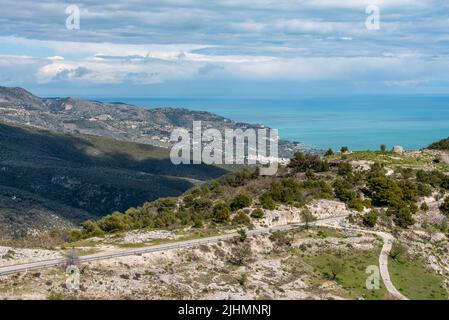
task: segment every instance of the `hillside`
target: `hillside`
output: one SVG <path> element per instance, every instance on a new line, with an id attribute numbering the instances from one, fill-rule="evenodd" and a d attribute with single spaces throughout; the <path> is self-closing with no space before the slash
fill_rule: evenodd
<path id="1" fill-rule="evenodd" d="M 32 241 L 12 242 L 6 247 L 0 247 L 0 263 L 7 268 L 16 268 L 17 264 L 51 258 L 67 261 L 67 248 L 75 248 L 83 261 L 79 290 L 69 290 L 63 285 L 66 278 L 63 268 L 54 267 L 20 275 L 6 275 L 0 287 L 0 298 L 92 299 L 406 299 L 447 299 L 449 290 L 449 243 L 448 239 L 449 197 L 449 168 L 446 164 L 434 161 L 441 153 L 433 150 L 399 152 L 358 152 L 332 155 L 322 158 L 312 155 L 298 154 L 273 177 L 259 177 L 257 172 L 245 171 L 233 173 L 190 190 L 178 197 L 161 199 L 92 221 L 86 221 L 80 229 L 73 230 L 70 241 L 48 241 L 48 235 L 41 235 L 47 242 L 36 247 Z M 378 284 L 366 281 L 377 267 L 382 274 Z M 15 283 L 15 289 L 12 295 L 6 290 Z M 34 252 L 22 246 L 34 248 Z"/>
<path id="2" fill-rule="evenodd" d="M 21 235 L 34 229 L 42 230 L 80 222 L 87 218 L 99 216 L 141 204 L 146 201 L 163 197 L 179 195 L 194 185 L 195 181 L 219 177 L 227 171 L 216 167 L 206 166 L 175 166 L 170 162 L 167 149 L 142 144 L 120 141 L 104 137 L 75 134 L 58 134 L 33 128 L 14 126 L 0 123 L 0 234 L 4 236 L 11 235 Z"/>
<path id="3" fill-rule="evenodd" d="M 170 146 L 169 138 L 173 130 L 180 127 L 192 130 L 193 121 L 201 121 L 204 128 L 214 128 L 224 132 L 225 128 L 239 129 L 256 128 L 266 127 L 260 124 L 240 123 L 209 112 L 193 111 L 181 108 L 154 108 L 150 109 L 121 103 L 103 103 L 96 101 L 90 101 L 71 98 L 40 98 L 21 88 L 0 87 L 0 121 L 22 125 L 32 126 L 43 129 L 57 132 L 80 133 L 114 138 L 120 140 L 166 147 Z M 307 148 L 297 143 L 282 141 L 279 147 L 280 156 L 290 157 L 297 148 Z"/>

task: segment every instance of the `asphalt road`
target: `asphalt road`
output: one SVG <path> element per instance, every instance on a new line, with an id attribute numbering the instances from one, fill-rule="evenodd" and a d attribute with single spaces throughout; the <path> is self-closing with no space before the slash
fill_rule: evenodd
<path id="1" fill-rule="evenodd" d="M 119 251 L 91 254 L 93 255 L 80 256 L 80 262 L 83 263 L 126 256 L 177 249 L 194 247 L 204 244 L 215 243 L 221 241 L 226 241 L 238 236 L 237 232 L 228 234 L 198 239 L 177 242 L 175 243 L 163 244 L 139 248 L 125 249 Z M 64 265 L 65 261 L 65 258 L 58 258 L 33 262 L 22 264 L 12 265 L 0 267 L 0 276 L 16 273 L 42 269 Z M 265 228 L 247 231 L 247 235 L 250 236 L 261 234 L 265 234 L 277 231 L 285 231 L 304 226 L 301 222 L 297 224 L 283 225 L 270 228 Z M 329 221 L 329 222 L 343 217 L 340 216 L 327 219 L 323 219 L 318 221 Z"/>
<path id="2" fill-rule="evenodd" d="M 173 243 L 150 246 L 141 248 L 125 249 L 119 251 L 93 254 L 80 257 L 80 262 L 83 263 L 114 258 L 169 250 L 194 247 L 205 244 L 215 243 L 221 241 L 226 241 L 238 236 L 238 232 L 229 234 L 190 240 Z M 379 257 L 379 263 L 380 273 L 386 288 L 390 295 L 397 299 L 406 300 L 407 298 L 400 293 L 394 286 L 391 280 L 388 269 L 388 258 L 394 238 L 392 235 L 384 232 L 379 232 L 333 225 L 328 223 L 337 221 L 345 216 L 340 216 L 318 220 L 310 225 L 318 225 L 367 233 L 375 234 L 379 236 L 383 239 L 384 244 Z M 53 259 L 21 264 L 0 267 L 0 276 L 23 272 L 48 268 L 57 266 L 61 266 L 65 264 L 65 258 Z M 285 231 L 304 226 L 304 222 L 295 224 L 284 225 L 247 231 L 247 235 L 251 236 L 270 233 L 278 231 Z"/>

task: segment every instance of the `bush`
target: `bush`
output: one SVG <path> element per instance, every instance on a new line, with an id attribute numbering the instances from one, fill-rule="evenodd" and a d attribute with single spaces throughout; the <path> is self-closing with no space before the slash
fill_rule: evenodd
<path id="1" fill-rule="evenodd" d="M 340 152 L 343 153 L 348 153 L 349 152 L 349 148 L 347 146 L 343 146 L 342 148 L 341 146 Z"/>
<path id="2" fill-rule="evenodd" d="M 270 210 L 274 210 L 276 208 L 276 204 L 269 193 L 265 193 L 263 194 L 262 194 L 259 200 L 260 200 L 260 203 L 264 209 Z"/>
<path id="3" fill-rule="evenodd" d="M 250 197 L 244 194 L 239 194 L 233 198 L 231 202 L 230 207 L 232 211 L 236 211 L 243 208 L 248 207 L 251 205 L 252 201 Z"/>
<path id="4" fill-rule="evenodd" d="M 329 170 L 329 165 L 326 160 L 322 160 L 318 155 L 307 154 L 300 152 L 298 152 L 294 154 L 294 156 L 290 161 L 288 167 L 293 169 L 297 172 L 305 172 L 311 170 L 318 172 L 323 172 Z"/>
<path id="5" fill-rule="evenodd" d="M 444 201 L 440 207 L 440 209 L 445 215 L 449 217 L 449 197 L 447 197 Z"/>
<path id="6" fill-rule="evenodd" d="M 233 224 L 242 225 L 246 225 L 250 224 L 250 219 L 248 215 L 241 211 L 242 212 L 237 213 L 233 219 Z"/>
<path id="7" fill-rule="evenodd" d="M 231 212 L 229 205 L 223 202 L 221 202 L 216 204 L 213 208 L 213 214 L 212 212 L 213 221 L 219 223 L 224 223 L 229 221 L 230 220 Z"/>
<path id="8" fill-rule="evenodd" d="M 329 148 L 324 155 L 326 157 L 328 157 L 334 155 L 334 151 L 330 148 Z"/>
<path id="9" fill-rule="evenodd" d="M 365 214 L 363 218 L 363 224 L 369 227 L 373 227 L 376 225 L 378 218 L 378 212 L 374 210 L 373 210 L 368 213 Z"/>
<path id="10" fill-rule="evenodd" d="M 427 204 L 428 203 L 423 202 L 421 205 L 420 209 L 425 212 L 429 211 L 430 208 L 429 207 Z"/>
<path id="11" fill-rule="evenodd" d="M 371 177 L 368 181 L 367 189 L 374 205 L 381 206 L 400 206 L 403 201 L 403 193 L 401 189 L 396 182 L 396 181 L 388 177 L 382 175 L 378 176 Z"/>
<path id="12" fill-rule="evenodd" d="M 348 162 L 340 162 L 338 165 L 338 174 L 344 176 L 349 174 L 352 173 L 352 165 Z"/>
<path id="13" fill-rule="evenodd" d="M 265 214 L 264 216 L 264 211 L 262 209 L 258 208 L 257 208 L 253 210 L 251 214 L 251 217 L 258 219 L 260 219 L 264 218 Z"/>
<path id="14" fill-rule="evenodd" d="M 244 242 L 247 238 L 247 234 L 245 229 L 239 229 L 238 232 L 239 236 L 239 240 L 240 242 Z"/>
<path id="15" fill-rule="evenodd" d="M 432 143 L 428 148 L 430 149 L 441 150 L 449 150 L 449 138 L 445 138 L 447 139 L 443 139 L 437 142 Z"/>
<path id="16" fill-rule="evenodd" d="M 85 236 L 86 237 L 90 237 L 101 236 L 104 234 L 103 230 L 99 227 L 97 223 L 91 220 L 88 220 L 82 223 L 82 232 Z"/>
<path id="17" fill-rule="evenodd" d="M 407 254 L 407 250 L 405 246 L 400 243 L 396 241 L 396 242 L 393 243 L 389 256 L 393 259 L 396 260 L 404 259 L 405 258 Z"/>
<path id="18" fill-rule="evenodd" d="M 416 222 L 415 221 L 412 216 L 412 210 L 408 207 L 404 206 L 406 207 L 394 208 L 390 208 L 387 212 L 387 214 L 395 216 L 393 218 L 393 219 L 396 225 L 403 228 L 407 228 L 407 227 L 412 225 Z"/>

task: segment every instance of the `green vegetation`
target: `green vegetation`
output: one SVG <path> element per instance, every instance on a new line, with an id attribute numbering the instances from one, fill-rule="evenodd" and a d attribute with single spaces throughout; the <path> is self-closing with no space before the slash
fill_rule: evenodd
<path id="1" fill-rule="evenodd" d="M 449 150 L 449 138 L 445 138 L 447 139 L 443 139 L 437 142 L 432 143 L 428 148 L 430 149 L 441 150 Z"/>
<path id="2" fill-rule="evenodd" d="M 291 160 L 288 166 L 297 172 L 305 172 L 311 170 L 319 172 L 323 172 L 329 170 L 329 165 L 327 161 L 322 159 L 317 155 L 310 154 L 306 154 L 301 152 L 297 152 Z"/>
<path id="3" fill-rule="evenodd" d="M 445 199 L 443 203 L 440 207 L 440 209 L 445 215 L 449 217 L 449 197 L 445 198 Z"/>
<path id="4" fill-rule="evenodd" d="M 356 299 L 360 297 L 371 300 L 373 299 L 378 300 L 386 298 L 387 293 L 382 281 L 380 281 L 380 288 L 376 290 L 370 290 L 366 288 L 366 281 L 368 274 L 365 272 L 367 267 L 371 265 L 378 265 L 378 260 L 380 247 L 375 250 L 365 251 L 351 249 L 343 252 L 334 252 L 328 251 L 312 253 L 307 253 L 301 258 L 308 264 L 320 275 L 321 279 L 317 279 L 318 285 L 324 280 L 334 279 L 343 289 L 347 290 L 348 298 Z"/>
<path id="5" fill-rule="evenodd" d="M 251 198 L 244 194 L 239 194 L 233 198 L 230 204 L 230 207 L 232 211 L 237 211 L 237 210 L 245 208 L 251 206 L 252 202 Z"/>
<path id="6" fill-rule="evenodd" d="M 152 146 L 95 136 L 76 134 L 60 134 L 31 128 L 0 124 L 0 159 L 2 163 L 2 172 L 0 176 L 0 235 L 18 238 L 25 234 L 27 228 L 42 230 L 67 228 L 83 221 L 116 211 L 121 211 L 161 197 L 178 196 L 192 187 L 200 180 L 217 178 L 226 173 L 223 169 L 211 166 L 173 165 L 169 158 L 169 150 Z"/>
<path id="7" fill-rule="evenodd" d="M 257 208 L 252 211 L 251 216 L 252 217 L 256 219 L 260 219 L 264 218 L 265 214 L 264 216 L 264 211 L 262 209 L 258 208 Z"/>
<path id="8" fill-rule="evenodd" d="M 432 271 L 425 267 L 423 262 L 420 258 L 402 256 L 396 259 L 390 258 L 388 264 L 392 281 L 400 292 L 410 299 L 423 300 L 447 300 L 448 296 L 446 291 L 443 287 L 443 278 Z"/>
<path id="9" fill-rule="evenodd" d="M 213 207 L 212 217 L 213 215 L 213 221 L 219 223 L 224 223 L 229 221 L 230 220 L 231 212 L 230 206 L 223 202 L 221 202 L 217 204 Z"/>
<path id="10" fill-rule="evenodd" d="M 376 225 L 378 218 L 379 213 L 375 210 L 373 210 L 368 213 L 366 213 L 363 217 L 363 223 L 364 225 L 372 228 L 373 227 Z"/>

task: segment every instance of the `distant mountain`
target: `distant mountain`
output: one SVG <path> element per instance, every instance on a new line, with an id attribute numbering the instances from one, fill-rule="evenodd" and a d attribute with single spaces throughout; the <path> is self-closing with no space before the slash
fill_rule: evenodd
<path id="1" fill-rule="evenodd" d="M 31 126 L 39 128 L 58 132 L 81 133 L 94 135 L 164 147 L 169 147 L 169 138 L 173 129 L 181 127 L 191 130 L 193 121 L 201 121 L 205 128 L 215 128 L 222 131 L 226 128 L 241 129 L 266 127 L 260 124 L 254 124 L 240 123 L 209 112 L 193 111 L 180 108 L 161 108 L 151 109 L 120 103 L 103 103 L 95 101 L 88 101 L 71 98 L 40 98 L 21 88 L 14 88 L 0 87 L 0 120 L 5 122 Z M 285 141 L 280 144 L 280 156 L 290 157 L 299 145 Z"/>
<path id="2" fill-rule="evenodd" d="M 192 165 L 176 166 L 170 162 L 168 149 L 142 144 L 116 140 L 98 136 L 77 134 L 55 133 L 38 129 L 0 123 L 0 237 L 26 233 L 32 230 L 50 229 L 75 224 L 88 218 L 100 216 L 141 204 L 146 201 L 163 197 L 180 195 L 195 184 L 197 180 L 206 180 L 222 176 L 226 171 L 217 167 L 202 165 Z M 19 89 L 18 94 L 31 104 L 26 107 L 41 108 L 40 102 Z"/>

